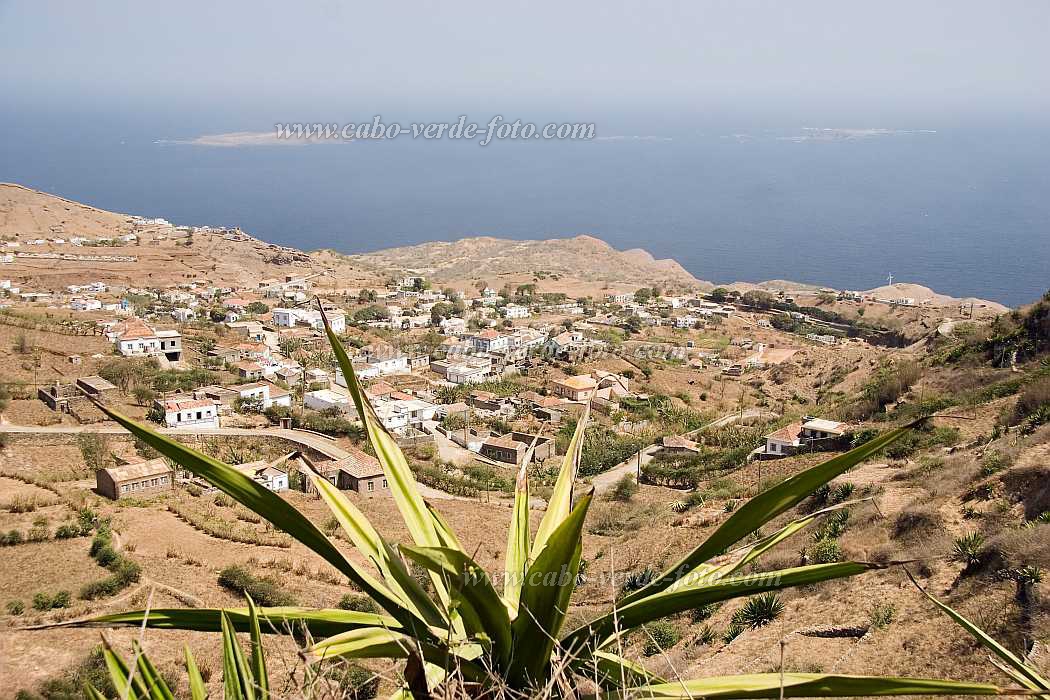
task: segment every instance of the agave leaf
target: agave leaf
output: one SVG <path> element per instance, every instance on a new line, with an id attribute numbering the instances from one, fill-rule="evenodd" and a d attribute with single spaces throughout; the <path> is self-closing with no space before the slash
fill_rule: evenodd
<path id="1" fill-rule="evenodd" d="M 883 433 L 865 444 L 793 476 L 754 497 L 735 511 L 719 528 L 700 545 L 646 586 L 626 596 L 624 602 L 633 602 L 670 587 L 676 580 L 714 557 L 773 518 L 796 505 L 822 485 L 879 452 L 916 427 L 925 419 L 920 419 L 903 427 Z"/>
<path id="2" fill-rule="evenodd" d="M 321 312 L 327 337 L 342 372 L 359 417 L 366 429 L 366 433 L 386 476 L 396 504 L 415 543 L 420 546 L 441 547 L 434 521 L 419 492 L 413 475 L 400 448 L 378 418 L 353 369 L 352 364 L 340 340 L 331 328 L 319 299 L 318 306 Z"/>
<path id="3" fill-rule="evenodd" d="M 143 683 L 141 677 L 136 673 L 132 679 L 129 668 L 122 658 L 114 650 L 104 635 L 102 639 L 103 647 L 103 658 L 112 684 L 118 695 L 122 698 L 127 698 L 135 700 L 148 700 L 149 696 L 148 690 Z"/>
<path id="4" fill-rule="evenodd" d="M 997 686 L 987 684 L 929 679 L 801 673 L 767 673 L 697 679 L 622 689 L 617 692 L 601 694 L 602 700 L 610 698 L 653 698 L 662 700 L 708 698 L 838 697 L 902 695 L 996 695 L 1002 692 Z"/>
<path id="5" fill-rule="evenodd" d="M 100 409 L 134 435 L 182 467 L 205 479 L 243 505 L 293 537 L 326 560 L 353 581 L 385 610 L 404 624 L 410 623 L 413 616 L 397 600 L 382 583 L 347 559 L 318 528 L 287 502 L 262 485 L 222 462 L 184 445 L 112 410 L 103 404 L 97 404 Z"/>
<path id="6" fill-rule="evenodd" d="M 586 678 L 594 680 L 604 689 L 608 690 L 653 684 L 664 684 L 665 680 L 656 675 L 651 673 L 638 663 L 609 652 L 600 651 L 595 653 L 589 659 L 575 659 L 569 662 L 570 668 L 578 674 Z"/>
<path id="7" fill-rule="evenodd" d="M 434 520 L 437 533 L 442 547 L 453 549 L 466 553 L 457 537 L 448 524 L 430 502 L 425 501 L 426 506 Z"/>
<path id="8" fill-rule="evenodd" d="M 512 618 L 517 615 L 523 577 L 528 563 L 530 543 L 529 518 L 529 490 L 527 469 L 533 455 L 536 441 L 534 440 L 527 452 L 516 477 L 515 498 L 512 510 L 505 561 L 503 597 Z"/>
<path id="9" fill-rule="evenodd" d="M 355 547 L 379 568 L 385 580 L 400 603 L 429 625 L 447 628 L 448 622 L 414 577 L 409 572 L 402 561 L 374 528 L 365 515 L 337 488 L 314 470 L 308 460 L 304 460 L 306 474 Z"/>
<path id="10" fill-rule="evenodd" d="M 488 677 L 484 669 L 471 661 L 481 651 L 477 644 L 464 645 L 461 649 L 450 649 L 437 643 L 422 642 L 418 639 L 402 633 L 381 628 L 362 628 L 343 633 L 314 644 L 307 652 L 313 661 L 317 662 L 338 657 L 357 659 L 367 658 L 406 659 L 413 653 L 418 653 L 427 662 L 443 669 L 453 663 L 469 680 L 482 680 Z M 457 657 L 453 662 L 452 655 Z"/>
<path id="11" fill-rule="evenodd" d="M 237 641 L 234 629 L 227 616 L 223 613 L 221 617 L 223 646 L 223 670 L 224 692 L 226 700 L 256 700 L 255 683 L 247 660 L 242 649 Z"/>
<path id="12" fill-rule="evenodd" d="M 538 527 L 529 558 L 535 562 L 553 533 L 570 515 L 572 508 L 572 500 L 579 462 L 582 451 L 586 426 L 589 419 L 589 403 L 585 408 L 577 424 L 572 438 L 566 451 L 560 471 L 543 517 Z"/>
<path id="13" fill-rule="evenodd" d="M 86 684 L 84 687 L 84 693 L 88 700 L 108 700 L 97 688 L 90 684 Z M 198 700 L 195 696 L 192 700 Z"/>
<path id="14" fill-rule="evenodd" d="M 148 697 L 152 700 L 175 700 L 174 695 L 147 655 L 137 641 L 132 643 L 137 662 L 137 667 L 139 675 L 149 691 Z"/>
<path id="15" fill-rule="evenodd" d="M 781 542 L 803 529 L 828 513 L 844 509 L 870 499 L 859 499 L 830 506 L 790 522 L 779 530 L 750 544 L 732 551 L 726 555 L 726 561 L 720 564 L 710 563 L 704 564 L 676 581 L 666 590 L 675 590 L 691 579 L 695 580 L 704 579 L 712 581 L 730 576 L 758 558 Z"/>
<path id="16" fill-rule="evenodd" d="M 262 643 L 257 609 L 251 597 L 247 595 L 247 600 L 249 611 L 249 620 L 252 656 L 251 661 L 251 674 L 253 678 L 261 700 L 269 700 L 269 682 Z"/>
<path id="17" fill-rule="evenodd" d="M 207 700 L 207 690 L 206 686 L 195 659 L 188 645 L 184 649 L 185 660 L 191 696 L 191 700 Z"/>
<path id="18" fill-rule="evenodd" d="M 361 421 L 378 460 L 383 469 L 393 497 L 405 524 L 416 545 L 431 547 L 443 546 L 442 540 L 438 533 L 438 526 L 420 494 L 414 477 L 400 448 L 378 418 L 363 389 L 341 342 L 331 327 L 319 298 L 318 304 L 326 334 L 341 370 Z M 432 574 L 431 579 L 444 607 L 449 608 L 449 593 L 438 576 Z M 454 616 L 452 622 L 455 632 L 461 636 L 465 633 L 462 625 Z"/>
<path id="19" fill-rule="evenodd" d="M 61 627 L 114 627 L 125 626 L 212 632 L 220 632 L 222 615 L 226 615 L 234 629 L 239 632 L 251 632 L 248 608 L 230 608 L 226 609 L 152 609 L 148 611 L 134 611 L 105 615 L 85 620 L 71 621 L 38 626 L 29 629 L 45 629 Z M 327 637 L 354 629 L 377 626 L 393 629 L 401 629 L 400 623 L 392 617 L 380 614 L 332 609 L 315 609 L 295 607 L 258 608 L 258 617 L 267 624 L 260 627 L 262 632 L 283 634 L 300 625 L 307 628 L 313 637 Z"/>
<path id="20" fill-rule="evenodd" d="M 713 582 L 703 578 L 682 585 L 674 589 L 654 593 L 640 600 L 625 604 L 621 600 L 618 608 L 573 631 L 562 640 L 562 646 L 585 657 L 589 649 L 599 648 L 610 640 L 617 624 L 622 631 L 680 612 L 715 602 L 834 579 L 852 576 L 892 565 L 858 562 L 838 562 L 799 567 L 751 575 L 717 579 Z"/>
<path id="21" fill-rule="evenodd" d="M 508 674 L 519 686 L 542 682 L 549 668 L 549 662 L 555 642 L 565 618 L 570 598 L 576 586 L 582 549 L 582 528 L 593 494 L 592 488 L 554 531 L 524 576 L 518 615 L 512 625 L 515 652 Z"/>
<path id="22" fill-rule="evenodd" d="M 491 641 L 494 659 L 499 667 L 504 667 L 510 659 L 512 649 L 511 624 L 504 602 L 481 566 L 468 556 L 457 550 L 446 548 L 419 548 L 401 544 L 401 550 L 405 555 L 428 569 L 440 575 L 448 582 L 454 598 L 458 597 L 466 607 L 463 616 L 468 632 L 475 637 L 483 635 Z"/>
<path id="23" fill-rule="evenodd" d="M 1040 675 L 1035 669 L 998 642 L 979 627 L 964 617 L 959 613 L 933 596 L 915 580 L 911 573 L 906 569 L 907 576 L 919 590 L 940 609 L 968 632 L 984 646 L 997 656 L 1001 661 L 1000 669 L 1030 690 L 1043 690 L 1050 691 L 1050 681 Z"/>

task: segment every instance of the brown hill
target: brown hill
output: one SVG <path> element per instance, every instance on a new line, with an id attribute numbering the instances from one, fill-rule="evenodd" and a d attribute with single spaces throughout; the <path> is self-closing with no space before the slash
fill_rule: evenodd
<path id="1" fill-rule="evenodd" d="M 159 287 L 195 281 L 232 286 L 252 286 L 262 279 L 282 277 L 287 274 L 337 274 L 341 284 L 375 283 L 370 275 L 359 276 L 359 272 L 343 262 L 337 269 L 298 250 L 261 241 L 239 230 L 183 233 L 169 226 L 146 225 L 125 214 L 110 212 L 15 184 L 0 183 L 0 240 L 20 242 L 14 262 L 4 266 L 4 277 L 16 280 L 24 287 L 35 290 L 59 290 L 68 285 L 98 280 L 111 284 L 141 287 Z M 94 239 L 102 237 L 114 238 L 134 232 L 138 240 L 103 246 L 74 246 L 68 242 L 73 236 Z M 30 245 L 28 241 L 47 239 L 46 244 Z M 67 242 L 54 243 L 56 238 Z"/>
<path id="2" fill-rule="evenodd" d="M 674 260 L 658 260 L 642 249 L 619 251 L 602 240 L 582 234 L 573 238 L 538 240 L 511 240 L 488 237 L 466 238 L 450 242 L 433 242 L 351 256 L 353 262 L 374 269 L 412 271 L 443 281 L 462 280 L 481 276 L 530 275 L 541 279 L 549 277 L 569 278 L 583 282 L 602 282 L 610 284 L 680 286 L 705 286 L 709 284 L 696 279 Z"/>

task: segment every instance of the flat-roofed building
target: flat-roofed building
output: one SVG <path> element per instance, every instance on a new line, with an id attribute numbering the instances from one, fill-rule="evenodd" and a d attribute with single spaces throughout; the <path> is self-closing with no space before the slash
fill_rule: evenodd
<path id="1" fill-rule="evenodd" d="M 129 497 L 143 497 L 155 495 L 173 490 L 175 473 L 165 458 L 159 457 L 147 461 L 96 470 L 96 489 L 99 494 L 114 500 Z"/>

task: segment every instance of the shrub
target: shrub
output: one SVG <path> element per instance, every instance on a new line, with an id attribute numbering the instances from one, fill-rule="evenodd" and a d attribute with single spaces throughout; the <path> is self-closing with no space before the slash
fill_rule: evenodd
<path id="1" fill-rule="evenodd" d="M 746 629 L 741 623 L 735 622 L 731 622 L 731 624 L 727 627 L 722 636 L 722 640 L 724 644 L 728 645 Z"/>
<path id="2" fill-rule="evenodd" d="M 707 624 L 701 626 L 696 635 L 694 644 L 698 645 L 709 646 L 716 640 L 716 634 L 713 628 Z"/>
<path id="3" fill-rule="evenodd" d="M 887 627 L 894 620 L 896 613 L 896 606 L 891 603 L 876 603 L 869 612 L 869 627 L 876 629 L 881 629 Z"/>
<path id="4" fill-rule="evenodd" d="M 1015 407 L 1015 423 L 1035 413 L 1050 403 L 1050 377 L 1043 377 L 1026 385 L 1018 397 Z"/>
<path id="5" fill-rule="evenodd" d="M 23 534 L 18 530 L 12 529 L 6 533 L 0 534 L 0 546 L 13 546 L 22 543 L 24 540 Z"/>
<path id="6" fill-rule="evenodd" d="M 643 648 L 643 655 L 652 656 L 668 649 L 677 644 L 681 637 L 679 630 L 671 623 L 665 620 L 661 620 L 645 625 L 644 629 L 648 637 Z"/>
<path id="7" fill-rule="evenodd" d="M 34 496 L 28 495 L 15 495 L 11 500 L 4 504 L 3 508 L 13 513 L 25 513 L 35 511 L 39 505 L 37 500 Z"/>
<path id="8" fill-rule="evenodd" d="M 339 608 L 344 610 L 361 612 L 376 613 L 380 612 L 379 608 L 367 595 L 348 593 L 341 598 L 338 604 Z"/>
<path id="9" fill-rule="evenodd" d="M 647 585 L 657 577 L 658 572 L 647 566 L 639 571 L 629 573 L 621 587 L 621 594 L 627 593 L 638 590 Z"/>
<path id="10" fill-rule="evenodd" d="M 20 600 L 10 600 L 6 605 L 6 609 L 9 615 L 23 615 L 25 608 L 24 603 Z"/>
<path id="11" fill-rule="evenodd" d="M 259 606 L 275 607 L 296 605 L 296 600 L 292 595 L 282 590 L 276 579 L 269 577 L 256 577 L 244 567 L 239 565 L 230 565 L 221 570 L 218 579 L 218 583 L 240 597 L 248 594 Z"/>
<path id="12" fill-rule="evenodd" d="M 63 590 L 51 596 L 43 592 L 39 592 L 34 595 L 32 602 L 33 608 L 38 611 L 43 612 L 58 608 L 65 608 L 69 606 L 71 600 L 69 591 Z"/>
<path id="13" fill-rule="evenodd" d="M 1005 468 L 1009 467 L 1012 461 L 1006 454 L 998 451 L 991 451 L 985 455 L 981 461 L 981 476 L 989 476 L 1000 471 Z"/>
<path id="14" fill-rule="evenodd" d="M 834 489 L 831 495 L 831 502 L 836 503 L 843 502 L 849 500 L 856 488 L 852 482 L 843 482 Z"/>
<path id="15" fill-rule="evenodd" d="M 830 515 L 822 522 L 813 536 L 814 541 L 818 541 L 826 539 L 835 539 L 841 536 L 845 531 L 848 523 L 850 512 L 848 509 L 844 509 L 836 511 Z"/>
<path id="16" fill-rule="evenodd" d="M 739 612 L 739 622 L 753 629 L 769 624 L 778 618 L 783 612 L 785 607 L 778 594 L 772 590 L 760 595 L 749 598 Z"/>
<path id="17" fill-rule="evenodd" d="M 974 531 L 955 539 L 953 546 L 953 558 L 962 563 L 969 569 L 978 566 L 981 562 L 984 550 L 985 540 L 983 536 L 978 532 Z"/>
<path id="18" fill-rule="evenodd" d="M 611 500 L 623 502 L 629 502 L 638 491 L 638 485 L 633 474 L 627 473 L 616 482 L 615 486 L 610 495 Z"/>
<path id="19" fill-rule="evenodd" d="M 54 536 L 57 539 L 68 539 L 80 536 L 82 534 L 78 526 L 67 524 L 62 524 L 56 530 Z"/>
<path id="20" fill-rule="evenodd" d="M 702 622 L 710 618 L 721 607 L 721 603 L 709 603 L 696 608 L 691 611 L 691 618 L 694 623 Z"/>
<path id="21" fill-rule="evenodd" d="M 841 549 L 839 543 L 833 539 L 823 539 L 816 542 L 807 550 L 812 563 L 818 564 L 838 562 L 841 558 Z"/>
<path id="22" fill-rule="evenodd" d="M 379 676 L 360 666 L 343 660 L 337 660 L 322 667 L 320 674 L 339 690 L 338 696 L 344 700 L 371 700 L 377 696 L 380 680 Z"/>

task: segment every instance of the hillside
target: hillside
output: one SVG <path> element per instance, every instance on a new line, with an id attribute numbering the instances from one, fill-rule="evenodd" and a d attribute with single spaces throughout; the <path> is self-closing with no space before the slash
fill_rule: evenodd
<path id="1" fill-rule="evenodd" d="M 481 276 L 502 277 L 508 275 L 531 277 L 639 285 L 643 283 L 667 286 L 710 287 L 709 283 L 699 281 L 674 260 L 656 260 L 646 251 L 639 249 L 619 251 L 600 239 L 583 235 L 572 238 L 541 240 L 512 240 L 489 237 L 466 238 L 451 242 L 432 242 L 419 245 L 390 249 L 349 257 L 352 262 L 374 269 L 411 271 L 426 275 L 440 281 L 464 280 Z"/>
<path id="2" fill-rule="evenodd" d="M 20 243 L 13 263 L 4 266 L 3 277 L 17 280 L 22 286 L 37 291 L 62 289 L 68 285 L 94 281 L 140 287 L 158 287 L 195 281 L 233 286 L 252 286 L 260 280 L 292 274 L 314 274 L 334 271 L 300 251 L 264 242 L 238 230 L 200 231 L 187 235 L 171 227 L 142 222 L 127 214 L 111 212 L 11 183 L 0 183 L 0 240 Z M 134 233 L 138 240 L 102 246 L 74 246 L 68 242 L 72 237 L 113 238 Z M 337 272 L 344 283 L 373 283 L 375 279 L 344 264 Z M 46 243 L 33 246 L 28 242 L 46 238 Z"/>

